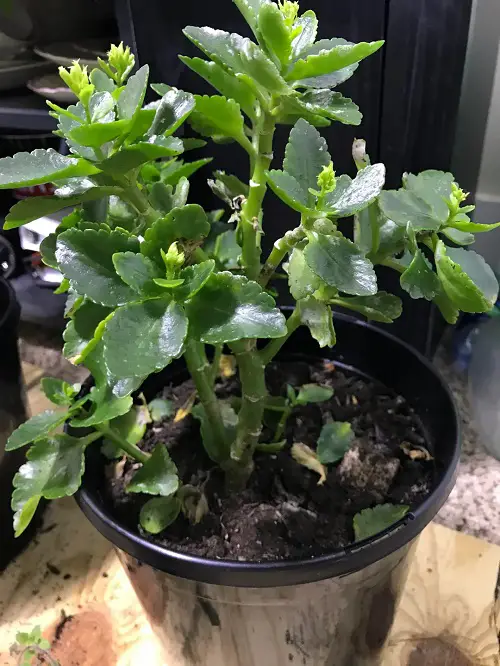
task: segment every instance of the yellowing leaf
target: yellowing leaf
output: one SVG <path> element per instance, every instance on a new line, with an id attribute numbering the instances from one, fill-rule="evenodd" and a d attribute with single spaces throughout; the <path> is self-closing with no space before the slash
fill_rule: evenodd
<path id="1" fill-rule="evenodd" d="M 317 485 L 323 485 L 326 480 L 326 475 L 327 471 L 325 466 L 320 462 L 315 451 L 308 446 L 302 443 L 294 443 L 291 450 L 292 456 L 299 464 L 320 475 L 320 479 Z"/>

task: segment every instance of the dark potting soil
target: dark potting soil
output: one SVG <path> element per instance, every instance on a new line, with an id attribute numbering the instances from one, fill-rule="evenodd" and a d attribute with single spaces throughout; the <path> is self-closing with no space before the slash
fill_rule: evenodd
<path id="1" fill-rule="evenodd" d="M 406 401 L 381 384 L 337 367 L 330 361 L 320 361 L 310 365 L 301 361 L 271 365 L 268 371 L 267 384 L 271 395 L 286 395 L 286 384 L 298 387 L 311 382 L 334 388 L 334 396 L 327 401 L 297 408 L 293 411 L 286 428 L 287 447 L 277 454 L 261 453 L 255 457 L 255 470 L 245 491 L 235 494 L 227 494 L 223 474 L 207 456 L 200 442 L 198 422 L 190 415 L 176 423 L 170 418 L 149 427 L 141 447 L 150 452 L 160 441 L 166 444 L 184 482 L 203 488 L 210 511 L 198 525 L 192 525 L 182 515 L 160 535 L 149 538 L 171 549 L 205 557 L 245 561 L 260 561 L 312 557 L 332 552 L 354 541 L 353 516 L 360 511 L 381 503 L 407 504 L 414 509 L 435 486 L 436 464 L 427 453 L 432 454 L 432 443 L 428 442 L 418 418 Z M 340 464 L 328 466 L 327 482 L 318 486 L 319 475 L 298 464 L 290 454 L 291 443 L 300 442 L 315 448 L 323 423 L 330 420 L 350 422 L 356 437 Z M 130 527 L 137 529 L 140 507 L 151 497 L 125 493 L 125 488 L 138 466 L 123 460 L 108 467 L 108 491 L 118 517 Z M 175 411 L 187 403 L 194 392 L 194 386 L 190 380 L 176 386 L 166 387 L 159 396 L 174 401 Z M 238 382 L 235 377 L 218 381 L 217 392 L 222 399 L 240 394 Z M 261 441 L 270 441 L 274 431 L 272 422 L 280 413 L 268 411 Z"/>

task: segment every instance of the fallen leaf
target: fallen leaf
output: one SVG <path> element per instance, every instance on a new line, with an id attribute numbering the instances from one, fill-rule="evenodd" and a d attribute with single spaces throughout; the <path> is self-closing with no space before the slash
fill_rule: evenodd
<path id="1" fill-rule="evenodd" d="M 318 481 L 318 485 L 323 485 L 326 480 L 327 469 L 319 460 L 316 452 L 308 446 L 302 443 L 294 443 L 291 450 L 292 456 L 298 463 L 315 472 L 320 476 L 320 480 Z"/>

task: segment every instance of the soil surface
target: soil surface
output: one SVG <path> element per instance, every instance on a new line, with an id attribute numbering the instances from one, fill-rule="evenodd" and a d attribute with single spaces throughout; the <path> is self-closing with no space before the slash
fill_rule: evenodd
<path id="1" fill-rule="evenodd" d="M 406 504 L 415 509 L 434 487 L 436 476 L 436 464 L 428 454 L 433 449 L 417 416 L 403 398 L 378 383 L 337 367 L 331 361 L 319 361 L 311 365 L 299 361 L 269 366 L 267 382 L 270 395 L 285 396 L 287 383 L 297 388 L 311 382 L 334 388 L 333 397 L 327 401 L 296 408 L 288 421 L 286 432 L 287 446 L 278 454 L 258 453 L 255 459 L 255 470 L 246 489 L 238 494 L 227 494 L 223 474 L 206 455 L 200 441 L 198 422 L 190 415 L 174 424 L 172 417 L 150 426 L 141 445 L 144 450 L 152 451 L 158 442 L 166 443 L 182 480 L 203 489 L 210 511 L 198 525 L 192 525 L 181 514 L 174 524 L 158 536 L 149 538 L 171 549 L 211 558 L 245 561 L 260 561 L 312 557 L 330 553 L 354 541 L 353 516 L 361 510 L 382 503 Z M 290 454 L 291 443 L 301 442 L 314 449 L 323 424 L 331 420 L 351 422 L 356 437 L 340 464 L 329 465 L 326 483 L 318 485 L 319 476 L 297 463 Z M 107 490 L 120 520 L 137 530 L 140 507 L 151 497 L 125 493 L 125 488 L 138 466 L 124 460 L 109 465 L 107 470 L 109 483 Z M 194 391 L 193 382 L 187 381 L 177 386 L 166 387 L 160 395 L 175 402 L 175 411 L 188 402 Z M 217 390 L 220 398 L 226 399 L 239 394 L 238 380 L 233 378 L 218 381 Z M 266 411 L 265 426 L 261 441 L 271 441 L 278 412 Z"/>

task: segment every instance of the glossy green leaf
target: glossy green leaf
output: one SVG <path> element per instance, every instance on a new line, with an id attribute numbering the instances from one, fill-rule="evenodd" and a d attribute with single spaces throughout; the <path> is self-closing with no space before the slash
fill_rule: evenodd
<path id="1" fill-rule="evenodd" d="M 305 259 L 304 251 L 296 247 L 291 253 L 287 268 L 289 286 L 291 294 L 296 301 L 303 299 L 313 294 L 321 286 L 321 280 L 310 268 Z"/>
<path id="2" fill-rule="evenodd" d="M 210 344 L 217 344 L 250 338 L 272 338 L 281 337 L 286 334 L 285 318 L 275 305 L 274 299 L 257 284 L 242 276 L 236 276 L 228 272 L 222 272 L 217 274 L 212 274 L 202 290 L 192 298 L 187 308 L 190 325 L 190 334 L 196 340 Z"/>
<path id="3" fill-rule="evenodd" d="M 150 458 L 134 475 L 131 481 L 127 486 L 127 492 L 152 494 L 167 497 L 172 495 L 179 489 L 179 481 L 177 468 L 170 457 L 168 450 L 164 444 L 160 443 L 155 448 Z"/>
<path id="4" fill-rule="evenodd" d="M 406 234 L 406 228 L 402 227 L 391 220 L 388 220 L 382 215 L 377 206 L 377 211 L 379 211 L 379 216 L 381 217 L 379 231 L 379 246 L 378 251 L 382 256 L 398 254 L 404 250 Z"/>
<path id="5" fill-rule="evenodd" d="M 303 119 L 315 127 L 329 127 L 332 121 L 325 115 L 320 115 L 314 112 L 313 107 L 303 102 L 302 97 L 298 92 L 293 95 L 282 97 L 277 118 L 279 124 L 295 125 L 299 119 Z"/>
<path id="6" fill-rule="evenodd" d="M 117 273 L 125 283 L 131 287 L 134 291 L 143 296 L 157 296 L 163 292 L 154 282 L 155 278 L 159 278 L 165 273 L 151 260 L 142 254 L 130 252 L 121 252 L 113 255 L 112 260 Z"/>
<path id="7" fill-rule="evenodd" d="M 285 171 L 277 170 L 272 170 L 266 173 L 268 183 L 275 194 L 285 203 L 290 207 L 295 210 L 302 213 L 307 213 L 312 211 L 310 201 L 312 197 L 301 185 L 294 177 Z"/>
<path id="8" fill-rule="evenodd" d="M 403 518 L 409 512 L 409 507 L 402 505 L 383 504 L 362 511 L 354 516 L 353 523 L 356 542 L 367 539 L 385 530 Z"/>
<path id="9" fill-rule="evenodd" d="M 17 153 L 14 157 L 7 157 L 0 159 L 0 189 L 11 189 L 35 185 L 73 177 L 87 176 L 98 172 L 97 168 L 84 160 L 61 155 L 51 148 L 47 149 L 36 149 L 30 153 L 26 152 Z"/>
<path id="10" fill-rule="evenodd" d="M 150 187 L 150 194 L 149 199 L 151 204 L 155 209 L 164 213 L 165 214 L 169 213 L 174 208 L 173 193 L 173 188 L 171 185 L 167 185 L 161 182 L 155 182 Z"/>
<path id="11" fill-rule="evenodd" d="M 258 19 L 259 11 L 262 5 L 270 1 L 268 0 L 233 0 L 233 1 L 254 33 L 258 34 Z"/>
<path id="12" fill-rule="evenodd" d="M 176 520 L 181 510 L 181 503 L 175 496 L 168 497 L 155 497 L 151 499 L 141 508 L 140 515 L 140 524 L 145 531 L 151 534 L 159 534 Z"/>
<path id="13" fill-rule="evenodd" d="M 195 104 L 194 97 L 190 94 L 172 87 L 162 98 L 157 108 L 153 122 L 148 132 L 149 136 L 160 135 L 172 135 L 182 124 L 195 108 Z"/>
<path id="14" fill-rule="evenodd" d="M 177 185 L 173 196 L 173 200 L 174 208 L 180 208 L 186 205 L 188 199 L 190 187 L 190 183 L 186 177 L 182 177 L 179 181 Z"/>
<path id="15" fill-rule="evenodd" d="M 116 85 L 114 81 L 109 77 L 101 70 L 95 67 L 90 74 L 90 79 L 92 83 L 95 87 L 97 92 L 102 92 L 106 91 L 112 93 L 116 91 Z"/>
<path id="16" fill-rule="evenodd" d="M 161 141 L 155 143 L 149 142 L 141 142 L 122 148 L 118 152 L 98 164 L 100 169 L 115 176 L 126 173 L 141 166 L 149 161 L 181 154 L 184 150 L 182 141 L 176 137 L 161 137 Z"/>
<path id="17" fill-rule="evenodd" d="M 109 233 L 104 230 L 92 230 L 80 231 L 76 229 L 71 229 L 59 235 L 57 242 L 56 258 L 61 270 L 70 281 L 78 293 L 86 296 L 98 304 L 109 306 L 116 306 L 136 299 L 136 292 L 123 282 L 115 270 L 112 258 L 115 253 L 140 250 L 138 239 L 118 230 L 114 230 Z"/>
<path id="18" fill-rule="evenodd" d="M 353 76 L 359 66 L 358 64 L 354 64 L 331 73 L 314 77 L 307 77 L 296 82 L 295 85 L 298 87 L 321 90 L 335 88 Z"/>
<path id="19" fill-rule="evenodd" d="M 431 208 L 433 212 L 433 216 L 442 223 L 447 222 L 450 212 L 445 200 L 449 200 L 452 192 L 452 184 L 454 180 L 453 174 L 434 170 L 427 170 L 417 175 L 409 174 L 405 175 L 405 188 L 413 192 L 427 203 Z"/>
<path id="20" fill-rule="evenodd" d="M 401 301 L 398 297 L 383 291 L 381 291 L 371 296 L 362 296 L 350 298 L 340 298 L 336 299 L 336 303 L 346 308 L 363 314 L 367 319 L 384 323 L 391 323 L 401 315 L 402 311 L 402 305 Z"/>
<path id="21" fill-rule="evenodd" d="M 381 210 L 386 217 L 405 229 L 409 223 L 415 232 L 426 230 L 434 231 L 438 230 L 442 223 L 440 219 L 435 216 L 433 209 L 429 204 L 413 192 L 405 189 L 389 191 L 383 191 L 380 196 L 379 203 Z"/>
<path id="22" fill-rule="evenodd" d="M 413 259 L 410 265 L 400 277 L 400 283 L 402 288 L 409 293 L 413 299 L 417 299 L 424 298 L 431 301 L 438 293 L 440 288 L 440 282 L 429 261 L 427 260 L 422 252 L 419 249 L 415 254 Z"/>
<path id="23" fill-rule="evenodd" d="M 293 31 L 299 31 L 295 36 L 292 42 L 292 58 L 297 59 L 301 53 L 310 47 L 314 42 L 316 38 L 318 27 L 318 21 L 316 15 L 312 10 L 308 10 L 301 16 L 297 18 L 293 26 Z"/>
<path id="24" fill-rule="evenodd" d="M 184 163 L 182 160 L 176 160 L 162 168 L 161 175 L 162 182 L 169 185 L 175 186 L 182 177 L 188 178 L 201 168 L 212 161 L 212 158 L 204 158 L 196 161 Z"/>
<path id="25" fill-rule="evenodd" d="M 87 125 L 80 125 L 71 130 L 69 134 L 69 138 L 83 146 L 95 148 L 99 147 L 106 143 L 126 134 L 130 127 L 130 120 L 121 119 L 107 123 L 95 123 Z"/>
<path id="26" fill-rule="evenodd" d="M 56 233 L 51 233 L 42 240 L 40 244 L 40 252 L 42 256 L 43 263 L 48 266 L 58 270 L 57 262 L 55 256 L 57 236 Z"/>
<path id="27" fill-rule="evenodd" d="M 75 206 L 81 203 L 98 200 L 109 195 L 121 193 L 121 188 L 113 187 L 94 187 L 81 194 L 71 197 L 42 196 L 38 197 L 30 197 L 17 202 L 11 209 L 5 220 L 4 229 L 13 229 L 32 221 L 51 214 L 68 207 Z"/>
<path id="28" fill-rule="evenodd" d="M 447 248 L 443 242 L 439 241 L 436 248 L 435 258 L 438 275 L 445 292 L 454 304 L 461 310 L 465 312 L 487 312 L 492 308 L 498 298 L 498 282 L 492 270 L 481 256 L 475 252 L 462 249 Z"/>
<path id="29" fill-rule="evenodd" d="M 359 212 L 371 204 L 379 195 L 385 182 L 385 176 L 386 172 L 384 164 L 375 164 L 360 170 L 354 180 L 350 181 L 348 187 L 342 186 L 337 188 L 325 197 L 324 206 L 325 211 L 331 212 L 335 216 L 340 218 L 347 217 Z M 348 176 L 343 176 L 346 184 Z"/>
<path id="30" fill-rule="evenodd" d="M 444 227 L 439 231 L 447 238 L 457 245 L 464 246 L 473 244 L 475 242 L 475 238 L 474 234 L 467 232 L 462 231 L 453 227 Z"/>
<path id="31" fill-rule="evenodd" d="M 102 339 L 97 342 L 94 348 L 87 357 L 85 363 L 94 378 L 96 389 L 100 391 L 102 396 L 100 399 L 105 401 L 106 397 L 117 398 L 123 398 L 128 396 L 141 386 L 146 378 L 145 376 L 131 376 L 124 378 L 119 378 L 115 376 L 110 372 L 105 363 L 104 352 L 104 345 Z M 99 397 L 94 395 L 94 400 Z"/>
<path id="32" fill-rule="evenodd" d="M 285 94 L 290 90 L 274 64 L 254 42 L 237 34 L 231 34 L 221 30 L 216 30 L 208 27 L 200 28 L 189 26 L 184 31 L 185 35 L 212 60 L 227 70 L 237 74 L 245 74 L 269 92 L 281 94 Z"/>
<path id="33" fill-rule="evenodd" d="M 286 24 L 284 15 L 276 3 L 270 2 L 261 4 L 258 16 L 258 29 L 268 52 L 275 55 L 280 63 L 286 65 L 290 57 L 292 50 L 290 31 Z"/>
<path id="34" fill-rule="evenodd" d="M 123 438 L 131 444 L 136 445 L 143 439 L 148 424 L 152 423 L 152 418 L 148 406 L 142 404 L 137 405 L 133 405 L 129 411 L 122 415 L 110 421 L 109 428 L 121 438 Z"/>
<path id="35" fill-rule="evenodd" d="M 384 45 L 383 40 L 369 43 L 363 42 L 356 44 L 340 44 L 328 50 L 322 48 L 317 54 L 309 55 L 303 59 L 305 54 L 294 64 L 286 77 L 286 80 L 292 81 L 329 74 L 359 62 L 379 50 Z"/>
<path id="36" fill-rule="evenodd" d="M 220 66 L 214 62 L 206 61 L 197 57 L 191 58 L 184 56 L 180 56 L 180 60 L 188 67 L 202 77 L 222 95 L 226 98 L 235 100 L 248 117 L 254 118 L 255 114 L 254 106 L 255 104 L 255 96 L 250 87 L 245 84 L 245 82 L 229 74 Z"/>
<path id="37" fill-rule="evenodd" d="M 15 450 L 28 444 L 42 439 L 62 425 L 68 417 L 68 412 L 56 412 L 52 410 L 47 410 L 35 415 L 19 426 L 10 436 L 7 441 L 5 448 L 7 452 Z"/>
<path id="38" fill-rule="evenodd" d="M 213 133 L 232 137 L 239 140 L 244 134 L 243 130 L 244 122 L 239 105 L 234 99 L 227 99 L 221 96 L 206 96 L 195 95 L 196 107 L 196 115 L 201 114 L 203 117 L 203 121 L 208 123 L 213 129 Z"/>
<path id="39" fill-rule="evenodd" d="M 181 354 L 186 336 L 188 323 L 186 316 L 181 306 L 167 298 L 161 298 L 139 303 L 135 303 L 119 308 L 108 322 L 103 337 L 105 362 L 109 372 L 119 379 L 123 378 L 145 376 L 163 368 Z"/>
<path id="40" fill-rule="evenodd" d="M 131 119 L 137 111 L 143 104 L 147 88 L 149 73 L 149 65 L 143 65 L 136 73 L 129 77 L 126 84 L 119 97 L 117 104 L 118 116 L 123 119 Z"/>
<path id="41" fill-rule="evenodd" d="M 456 324 L 459 318 L 460 312 L 456 305 L 453 303 L 444 290 L 440 283 L 440 289 L 438 294 L 434 297 L 433 302 L 438 308 L 446 322 L 452 325 Z"/>
<path id="42" fill-rule="evenodd" d="M 331 91 L 326 88 L 321 90 L 310 90 L 301 95 L 300 100 L 311 113 L 322 116 L 332 120 L 351 125 L 359 125 L 363 117 L 357 105 L 350 99 L 345 97 L 340 93 Z"/>
<path id="43" fill-rule="evenodd" d="M 450 223 L 454 228 L 463 232 L 472 233 L 479 233 L 488 232 L 497 228 L 500 227 L 500 222 L 493 224 L 474 223 L 469 221 L 463 220 L 459 220 L 455 219 Z"/>
<path id="44" fill-rule="evenodd" d="M 81 388 L 79 384 L 71 385 L 59 378 L 45 377 L 41 381 L 41 388 L 46 397 L 53 403 L 60 406 L 70 406 L 74 398 Z"/>
<path id="45" fill-rule="evenodd" d="M 334 392 L 332 388 L 311 383 L 312 384 L 305 384 L 300 387 L 296 400 L 296 404 L 301 405 L 306 405 L 312 403 L 318 403 L 327 401 L 333 396 Z"/>
<path id="46" fill-rule="evenodd" d="M 12 496 L 12 508 L 14 512 L 14 526 L 16 537 L 20 535 L 26 528 L 34 514 L 41 498 L 54 499 L 74 494 L 80 485 L 84 467 L 84 451 L 88 442 L 85 438 L 79 439 L 65 435 L 56 435 L 50 438 L 41 440 L 29 449 L 26 463 L 22 465 L 15 477 L 13 483 L 15 489 Z"/>
<path id="47" fill-rule="evenodd" d="M 112 309 L 101 306 L 86 299 L 74 313 L 71 320 L 67 325 L 63 335 L 65 343 L 63 350 L 64 356 L 70 360 L 74 364 L 81 363 L 92 350 L 98 342 L 99 336 L 96 336 L 96 330 L 101 323 L 110 315 Z"/>
<path id="48" fill-rule="evenodd" d="M 316 340 L 321 347 L 334 346 L 336 342 L 336 337 L 331 308 L 326 304 L 317 300 L 313 297 L 309 297 L 299 301 L 298 304 L 301 322 L 308 327 L 312 337 Z"/>
<path id="49" fill-rule="evenodd" d="M 91 97 L 89 103 L 89 109 L 91 122 L 107 122 L 114 119 L 114 113 L 115 101 L 112 95 L 108 92 L 96 92 Z"/>
<path id="50" fill-rule="evenodd" d="M 340 235 L 326 236 L 317 233 L 314 238 L 309 242 L 305 249 L 305 255 L 306 261 L 312 271 L 318 275 L 326 284 L 346 293 L 362 296 L 375 294 L 377 290 L 377 281 L 373 265 L 357 247 L 354 243 Z"/>
<path id="51" fill-rule="evenodd" d="M 349 449 L 354 439 L 355 435 L 349 422 L 332 422 L 324 425 L 321 431 L 317 444 L 317 454 L 321 463 L 326 465 L 335 463 L 341 460 Z"/>
<path id="52" fill-rule="evenodd" d="M 214 249 L 212 255 L 217 261 L 220 266 L 225 269 L 237 269 L 240 265 L 240 259 L 242 250 L 241 246 L 237 243 L 238 232 L 232 229 L 219 234 L 216 239 Z"/>
<path id="53" fill-rule="evenodd" d="M 145 239 L 141 246 L 141 252 L 158 263 L 159 266 L 163 266 L 160 249 L 167 251 L 171 244 L 175 241 L 182 238 L 190 240 L 200 240 L 208 235 L 210 231 L 210 225 L 203 209 L 198 204 L 190 204 L 181 208 L 173 209 L 166 217 L 158 219 L 145 233 Z"/>
<path id="54" fill-rule="evenodd" d="M 109 391 L 103 391 L 97 388 L 92 388 L 90 394 L 90 399 L 95 403 L 89 415 L 73 418 L 70 423 L 71 427 L 84 428 L 108 422 L 129 412 L 132 406 L 132 398 L 129 396 L 117 398 L 111 395 Z"/>
<path id="55" fill-rule="evenodd" d="M 174 406 L 172 401 L 166 399 L 160 398 L 154 398 L 148 405 L 150 413 L 152 419 L 154 423 L 160 422 L 164 419 L 169 417 L 174 414 Z"/>
<path id="56" fill-rule="evenodd" d="M 222 442 L 216 437 L 208 419 L 203 405 L 200 403 L 193 407 L 192 414 L 200 423 L 200 428 L 203 445 L 210 459 L 219 464 L 221 464 L 229 458 L 230 452 L 227 442 L 233 441 L 235 436 L 238 420 L 237 414 L 228 402 L 220 400 L 218 404 L 225 434 L 225 441 Z"/>
<path id="57" fill-rule="evenodd" d="M 196 295 L 204 286 L 212 274 L 215 268 L 215 262 L 212 260 L 208 260 L 197 264 L 193 265 L 181 270 L 180 277 L 183 281 L 182 287 L 178 288 L 175 293 L 175 298 L 180 301 L 184 301 Z"/>
<path id="58" fill-rule="evenodd" d="M 164 289 L 172 289 L 178 287 L 182 285 L 184 281 L 183 279 L 176 279 L 158 278 L 154 278 L 154 284 Z"/>
<path id="59" fill-rule="evenodd" d="M 314 196 L 309 191 L 309 187 L 316 190 L 318 186 L 317 179 L 323 168 L 330 163 L 331 159 L 326 141 L 312 125 L 301 118 L 292 129 L 287 143 L 283 165 L 283 169 L 296 180 L 304 192 L 310 206 L 314 207 Z"/>

